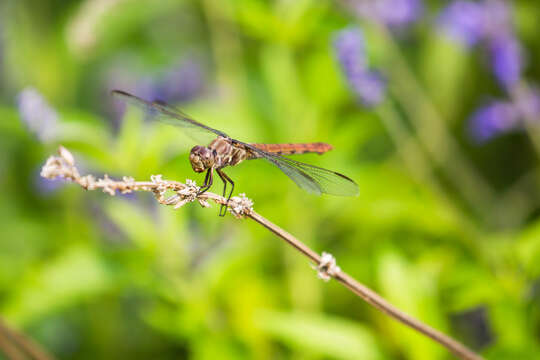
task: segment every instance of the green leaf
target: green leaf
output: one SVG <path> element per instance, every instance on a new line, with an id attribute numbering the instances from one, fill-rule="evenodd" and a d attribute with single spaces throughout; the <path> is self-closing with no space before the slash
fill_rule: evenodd
<path id="1" fill-rule="evenodd" d="M 470 68 L 467 54 L 463 48 L 439 36 L 435 36 L 428 39 L 425 43 L 422 53 L 421 63 L 419 67 L 428 92 L 430 96 L 440 109 L 442 114 L 448 119 L 453 119 L 456 115 L 460 113 L 460 107 L 471 88 L 470 86 L 464 86 Z"/>
<path id="2" fill-rule="evenodd" d="M 386 299 L 401 310 L 438 329 L 444 331 L 443 325 L 435 295 L 435 279 L 432 273 L 408 263 L 405 258 L 396 252 L 388 251 L 380 256 L 378 269 L 381 292 Z M 437 359 L 444 350 L 430 339 L 398 322 L 387 317 L 395 340 L 412 359 Z"/>
<path id="3" fill-rule="evenodd" d="M 129 202 L 124 199 L 117 198 L 107 199 L 104 206 L 104 210 L 107 216 L 127 235 L 129 239 L 142 248 L 147 249 L 154 249 L 158 240 L 157 229 L 149 214 L 145 212 L 149 210 L 142 208 L 136 204 Z"/>
<path id="4" fill-rule="evenodd" d="M 24 324 L 44 315 L 49 314 L 61 307 L 70 305 L 86 297 L 93 296 L 97 293 L 103 292 L 108 286 L 109 280 L 109 275 L 103 264 L 90 248 L 78 245 L 67 249 L 54 260 L 52 260 L 42 267 L 32 269 L 18 281 L 14 285 L 13 294 L 4 304 L 1 310 L 3 316 L 20 324 Z"/>
<path id="5" fill-rule="evenodd" d="M 365 360 L 380 359 L 382 354 L 370 330 L 362 325 L 349 320 L 325 315 L 304 313 L 300 312 L 287 313 L 264 310 L 257 312 L 255 322 L 259 329 L 280 340 L 295 350 L 301 351 L 317 355 L 326 356 L 337 359 L 361 359 Z"/>
<path id="6" fill-rule="evenodd" d="M 518 241 L 516 248 L 517 256 L 519 260 L 531 277 L 532 278 L 537 277 L 540 273 L 540 221 L 538 221 L 533 223 L 526 229 L 522 232 L 517 241 Z"/>

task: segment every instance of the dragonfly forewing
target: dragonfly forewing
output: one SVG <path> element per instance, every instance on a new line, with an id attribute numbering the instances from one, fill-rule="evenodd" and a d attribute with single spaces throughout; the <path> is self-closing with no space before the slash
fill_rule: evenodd
<path id="1" fill-rule="evenodd" d="M 198 143 L 206 143 L 217 136 L 228 137 L 225 133 L 202 124 L 191 118 L 180 110 L 165 103 L 156 101 L 150 102 L 123 91 L 113 89 L 112 94 L 116 97 L 142 110 L 145 115 L 151 120 L 155 120 L 182 128 L 185 134 Z"/>

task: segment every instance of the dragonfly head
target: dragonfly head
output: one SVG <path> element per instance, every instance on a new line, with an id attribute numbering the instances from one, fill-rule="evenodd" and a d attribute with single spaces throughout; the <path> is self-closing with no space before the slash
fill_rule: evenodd
<path id="1" fill-rule="evenodd" d="M 192 148 L 191 150 L 189 159 L 192 167 L 195 172 L 203 172 L 210 168 L 214 165 L 214 156 L 213 151 L 206 147 L 201 146 L 197 145 Z"/>

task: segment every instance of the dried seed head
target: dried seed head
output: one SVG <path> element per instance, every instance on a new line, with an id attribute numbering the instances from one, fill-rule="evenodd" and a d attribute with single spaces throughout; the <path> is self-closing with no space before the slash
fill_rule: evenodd
<path id="1" fill-rule="evenodd" d="M 242 218 L 249 214 L 253 209 L 253 201 L 246 197 L 245 193 L 241 193 L 239 196 L 232 197 L 229 202 L 229 206 L 228 211 L 232 214 L 237 218 Z"/>

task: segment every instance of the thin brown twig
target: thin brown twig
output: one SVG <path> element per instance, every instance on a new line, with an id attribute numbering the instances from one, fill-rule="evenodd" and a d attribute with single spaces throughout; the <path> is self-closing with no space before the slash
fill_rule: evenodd
<path id="1" fill-rule="evenodd" d="M 122 181 L 115 181 L 106 176 L 102 179 L 95 179 L 92 175 L 81 176 L 75 166 L 74 158 L 69 151 L 60 146 L 59 152 L 60 156 L 51 156 L 43 167 L 41 173 L 43 177 L 51 179 L 59 176 L 72 181 L 89 190 L 99 189 L 113 196 L 118 191 L 125 193 L 136 191 L 151 191 L 160 203 L 178 208 L 189 202 L 197 200 L 202 207 L 209 207 L 208 199 L 218 204 L 226 204 L 230 212 L 237 218 L 250 218 L 266 228 L 306 256 L 314 263 L 320 277 L 325 280 L 334 278 L 368 303 L 398 321 L 414 329 L 442 345 L 459 358 L 466 360 L 480 360 L 483 358 L 455 340 L 439 331 L 410 316 L 392 305 L 372 290 L 361 284 L 343 271 L 336 265 L 335 260 L 330 254 L 324 253 L 320 255 L 289 233 L 254 211 L 252 207 L 253 203 L 242 194 L 238 197 L 233 197 L 229 203 L 224 197 L 210 192 L 198 193 L 199 188 L 190 179 L 185 184 L 175 181 L 164 180 L 159 176 L 152 176 L 150 182 L 139 182 L 125 176 Z M 164 195 L 167 190 L 174 191 L 174 195 L 168 197 Z"/>
<path id="2" fill-rule="evenodd" d="M 34 341 L 23 334 L 7 326 L 1 318 L 0 321 L 0 350 L 11 360 L 25 359 L 29 358 L 37 360 L 51 360 L 52 358 L 41 346 Z"/>

